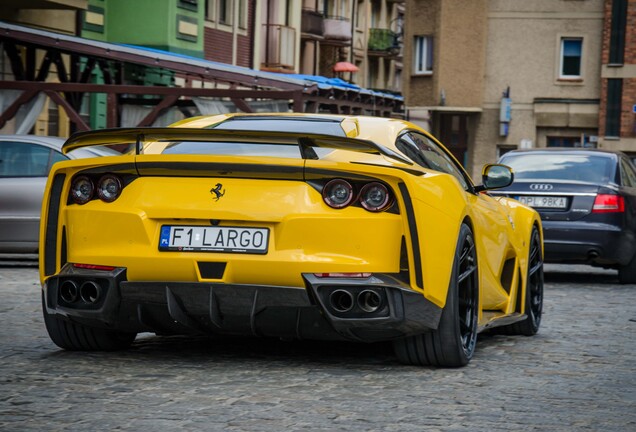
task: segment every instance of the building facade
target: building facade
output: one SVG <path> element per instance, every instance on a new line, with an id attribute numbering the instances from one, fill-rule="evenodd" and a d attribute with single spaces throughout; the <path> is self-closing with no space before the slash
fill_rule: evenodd
<path id="1" fill-rule="evenodd" d="M 0 36 L 0 131 L 7 133 L 32 133 L 34 124 L 22 120 L 39 112 L 35 134 L 67 136 L 74 131 L 122 126 L 163 126 L 193 115 L 242 111 L 247 112 L 286 111 L 401 116 L 403 98 L 386 89 L 392 85 L 378 80 L 371 90 L 340 80 L 332 80 L 336 61 L 352 58 L 352 32 L 341 32 L 352 27 L 346 16 L 327 14 L 355 12 L 355 0 L 314 1 L 312 15 L 321 21 L 308 22 L 300 1 L 286 0 L 92 0 L 81 2 L 69 0 L 4 0 Z M 325 22 L 335 22 L 337 26 L 322 28 Z M 318 28 L 306 28 L 317 23 Z"/>
<path id="2" fill-rule="evenodd" d="M 428 128 L 444 142 L 475 178 L 479 176 L 482 164 L 494 161 L 509 149 L 554 146 L 598 146 L 599 137 L 599 111 L 601 92 L 601 45 L 604 17 L 604 0 L 536 0 L 528 3 L 511 0 L 408 0 L 405 39 L 405 63 L 411 68 L 404 81 L 404 93 L 408 118 Z"/>
<path id="3" fill-rule="evenodd" d="M 601 97 L 599 123 L 600 138 L 599 145 L 606 148 L 625 151 L 636 158 L 636 0 L 606 0 L 604 11 L 605 15 L 602 46 Z"/>

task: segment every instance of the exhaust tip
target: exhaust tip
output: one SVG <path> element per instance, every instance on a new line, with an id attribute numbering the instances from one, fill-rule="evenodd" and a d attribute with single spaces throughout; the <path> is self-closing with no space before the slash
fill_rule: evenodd
<path id="1" fill-rule="evenodd" d="M 102 291 L 100 286 L 94 281 L 89 280 L 82 283 L 79 290 L 81 299 L 86 303 L 91 304 L 95 304 L 100 300 Z"/>
<path id="2" fill-rule="evenodd" d="M 588 259 L 592 260 L 598 258 L 600 255 L 599 251 L 595 249 L 592 249 L 588 251 Z"/>
<path id="3" fill-rule="evenodd" d="M 359 294 L 357 299 L 358 305 L 364 312 L 371 313 L 377 311 L 380 307 L 382 303 L 382 299 L 380 295 L 376 292 L 372 290 L 364 290 Z"/>
<path id="4" fill-rule="evenodd" d="M 337 289 L 332 292 L 329 297 L 330 304 L 333 309 L 338 312 L 343 313 L 348 312 L 352 309 L 354 305 L 354 301 L 353 297 L 351 293 L 345 290 Z"/>
<path id="5" fill-rule="evenodd" d="M 59 292 L 61 299 L 67 303 L 74 303 L 78 299 L 79 289 L 77 283 L 71 280 L 67 280 L 61 283 L 59 288 Z"/>

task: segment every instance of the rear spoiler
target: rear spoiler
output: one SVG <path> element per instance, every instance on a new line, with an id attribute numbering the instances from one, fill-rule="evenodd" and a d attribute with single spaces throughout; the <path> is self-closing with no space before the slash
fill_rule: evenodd
<path id="1" fill-rule="evenodd" d="M 303 159 L 318 159 L 312 148 L 319 147 L 344 150 L 383 155 L 409 165 L 414 165 L 411 161 L 394 151 L 369 140 L 320 134 L 279 131 L 274 132 L 266 131 L 256 131 L 167 127 L 161 128 L 150 127 L 146 128 L 118 128 L 74 133 L 64 144 L 61 151 L 65 154 L 72 150 L 83 147 L 100 145 L 135 144 L 136 154 L 141 154 L 144 142 L 189 141 L 216 141 L 225 140 L 229 141 L 263 143 L 272 144 L 271 139 L 282 141 L 297 142 Z"/>

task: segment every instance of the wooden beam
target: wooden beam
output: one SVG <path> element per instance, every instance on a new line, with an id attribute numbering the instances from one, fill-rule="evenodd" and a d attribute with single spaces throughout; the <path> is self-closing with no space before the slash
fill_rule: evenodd
<path id="1" fill-rule="evenodd" d="M 57 104 L 63 108 L 71 121 L 76 124 L 77 128 L 81 131 L 86 131 L 91 129 L 84 121 L 81 117 L 67 101 L 55 91 L 46 90 L 45 93 Z"/>
<path id="2" fill-rule="evenodd" d="M 162 100 L 137 126 L 139 127 L 150 126 L 159 116 L 164 110 L 170 107 L 179 99 L 179 95 L 169 95 Z"/>
<path id="3" fill-rule="evenodd" d="M 0 115 L 0 128 L 4 127 L 5 124 L 16 115 L 20 107 L 25 104 L 31 101 L 39 92 L 39 90 L 32 89 L 30 90 L 24 90 L 22 94 Z"/>

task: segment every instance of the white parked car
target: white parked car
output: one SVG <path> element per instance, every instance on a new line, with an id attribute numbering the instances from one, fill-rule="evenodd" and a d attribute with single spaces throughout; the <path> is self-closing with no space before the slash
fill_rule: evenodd
<path id="1" fill-rule="evenodd" d="M 38 249 L 39 227 L 42 198 L 49 171 L 55 162 L 72 159 L 114 155 L 121 155 L 117 151 L 104 147 L 78 149 L 63 156 L 61 149 L 64 138 L 29 135 L 0 135 L 0 253 L 36 253 Z"/>

